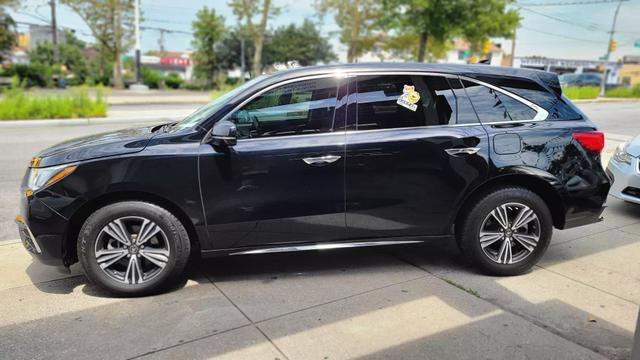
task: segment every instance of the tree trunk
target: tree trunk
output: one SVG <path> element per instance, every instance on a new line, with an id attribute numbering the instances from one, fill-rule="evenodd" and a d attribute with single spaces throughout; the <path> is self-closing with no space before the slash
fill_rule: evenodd
<path id="1" fill-rule="evenodd" d="M 255 49 L 254 56 L 254 76 L 259 76 L 262 72 L 262 54 L 264 41 L 264 37 L 266 29 L 268 17 L 270 9 L 270 4 L 271 0 L 264 0 L 260 23 L 256 34 L 254 38 Z"/>
<path id="2" fill-rule="evenodd" d="M 114 19 L 113 23 L 114 43 L 113 56 L 114 54 L 113 69 L 113 87 L 119 89 L 125 88 L 124 86 L 122 75 L 121 45 L 122 43 L 122 28 L 121 13 L 122 9 L 119 8 L 119 3 L 116 5 L 114 5 Z"/>
<path id="3" fill-rule="evenodd" d="M 122 66 L 121 55 L 119 51 L 117 51 L 114 55 L 116 56 L 114 61 L 113 64 L 113 87 L 117 89 L 121 89 L 125 87 L 124 86 L 122 74 Z"/>
<path id="4" fill-rule="evenodd" d="M 426 32 L 423 32 L 420 34 L 418 52 L 417 57 L 417 61 L 420 62 L 424 62 L 426 51 L 426 47 L 428 39 L 428 35 L 430 35 Z"/>

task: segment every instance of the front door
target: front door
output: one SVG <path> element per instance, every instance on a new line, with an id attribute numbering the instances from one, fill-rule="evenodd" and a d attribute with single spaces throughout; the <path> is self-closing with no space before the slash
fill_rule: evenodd
<path id="1" fill-rule="evenodd" d="M 346 189 L 346 219 L 349 238 L 395 237 L 450 234 L 453 217 L 466 192 L 484 181 L 488 174 L 488 143 L 486 131 L 481 126 L 458 78 L 432 75 L 365 75 L 357 77 L 357 94 L 349 105 L 349 115 L 355 114 L 356 121 L 350 127 L 347 138 Z"/>
<path id="2" fill-rule="evenodd" d="M 345 142 L 344 119 L 346 107 L 339 105 L 347 90 L 336 77 L 324 77 L 290 82 L 270 89 L 256 97 L 230 116 L 230 120 L 236 124 L 238 132 L 238 144 L 222 151 L 209 146 L 200 157 L 200 172 L 204 206 L 209 234 L 208 249 L 223 249 L 291 243 L 310 243 L 343 239 L 345 235 L 344 196 L 344 159 Z"/>

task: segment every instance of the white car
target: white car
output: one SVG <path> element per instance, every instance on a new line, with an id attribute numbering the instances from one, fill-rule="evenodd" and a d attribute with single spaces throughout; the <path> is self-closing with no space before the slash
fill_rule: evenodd
<path id="1" fill-rule="evenodd" d="M 606 170 L 608 174 L 611 178 L 613 183 L 609 194 L 614 197 L 626 201 L 640 204 L 640 135 L 624 143 L 619 145 L 609 163 Z"/>

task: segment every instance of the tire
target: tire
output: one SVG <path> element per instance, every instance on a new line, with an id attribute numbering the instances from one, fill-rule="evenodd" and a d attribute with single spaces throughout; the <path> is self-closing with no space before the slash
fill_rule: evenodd
<path id="1" fill-rule="evenodd" d="M 108 205 L 95 211 L 85 222 L 80 231 L 77 244 L 78 257 L 89 280 L 111 293 L 122 296 L 141 296 L 161 292 L 175 283 L 182 275 L 190 255 L 190 241 L 186 230 L 181 222 L 167 210 L 154 204 L 138 201 L 125 201 Z"/>
<path id="2" fill-rule="evenodd" d="M 552 234 L 553 224 L 550 212 L 545 202 L 535 193 L 525 188 L 511 186 L 494 189 L 487 192 L 470 205 L 463 217 L 456 235 L 459 247 L 475 266 L 483 272 L 490 275 L 505 276 L 519 275 L 528 272 L 542 257 L 549 245 Z M 503 226 L 505 214 L 507 218 L 506 227 Z M 527 223 L 521 227 L 515 227 L 523 222 Z"/>

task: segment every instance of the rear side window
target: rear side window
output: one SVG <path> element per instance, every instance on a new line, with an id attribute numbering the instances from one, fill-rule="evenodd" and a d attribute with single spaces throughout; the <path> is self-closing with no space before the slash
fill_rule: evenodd
<path id="1" fill-rule="evenodd" d="M 492 122 L 500 122 L 530 120 L 536 116 L 536 111 L 517 100 L 501 92 L 474 82 L 463 80 L 463 84 L 477 114 L 481 122 L 487 123 Z"/>
<path id="2" fill-rule="evenodd" d="M 447 78 L 438 76 L 404 75 L 375 75 L 371 76 L 360 76 L 357 80 L 357 130 L 383 129 L 425 126 L 447 125 L 459 123 L 458 106 L 458 99 Z"/>
<path id="3" fill-rule="evenodd" d="M 584 116 L 569 102 L 565 99 L 558 98 L 555 93 L 549 91 L 533 81 L 529 80 L 515 78 L 495 77 L 479 77 L 479 79 L 500 87 L 525 99 L 543 108 L 549 112 L 547 119 L 580 120 Z M 574 80 L 579 76 L 573 74 L 567 74 L 560 77 L 563 82 Z"/>
<path id="4" fill-rule="evenodd" d="M 335 78 L 321 78 L 286 84 L 267 91 L 254 99 L 231 116 L 230 120 L 237 125 L 238 139 L 277 136 L 311 134 L 331 131 L 333 127 L 334 114 L 337 100 L 337 82 Z"/>

